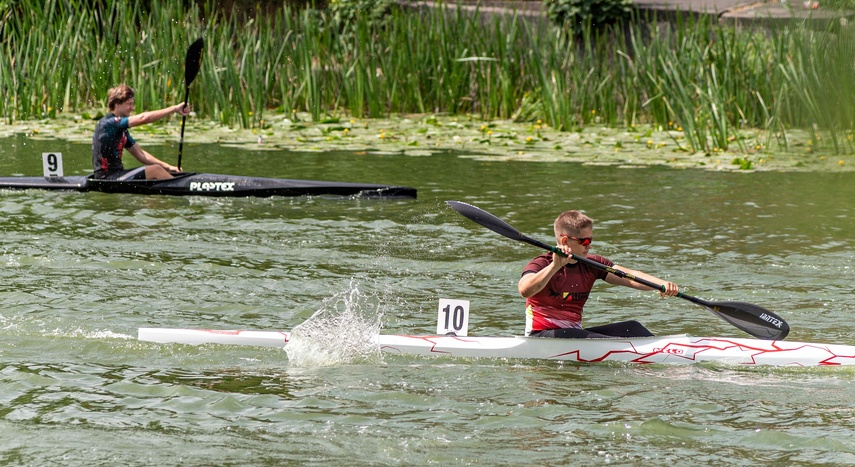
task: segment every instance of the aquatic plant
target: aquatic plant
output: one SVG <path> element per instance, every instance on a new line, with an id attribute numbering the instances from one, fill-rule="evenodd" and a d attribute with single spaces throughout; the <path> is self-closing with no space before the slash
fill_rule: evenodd
<path id="1" fill-rule="evenodd" d="M 196 113 L 229 126 L 264 128 L 266 113 L 309 114 L 315 122 L 342 113 L 365 119 L 403 113 L 441 113 L 479 116 L 482 120 L 511 119 L 530 122 L 540 118 L 553 127 L 569 132 L 595 123 L 624 128 L 641 122 L 681 130 L 683 138 L 673 140 L 681 151 L 739 150 L 747 153 L 788 147 L 787 130 L 798 127 L 814 132 L 815 149 L 824 144 L 837 153 L 851 153 L 855 98 L 852 57 L 855 53 L 855 33 L 850 26 L 818 31 L 798 24 L 766 31 L 721 24 L 712 17 L 678 16 L 676 21 L 664 22 L 655 17 L 636 17 L 626 23 L 570 34 L 545 22 L 527 22 L 516 16 L 487 16 L 455 8 L 419 10 L 391 7 L 382 21 L 350 11 L 346 27 L 328 11 L 284 6 L 261 14 L 219 9 L 213 1 L 190 3 L 179 0 L 154 1 L 150 6 L 113 0 L 16 0 L 0 19 L 0 117 L 8 122 L 102 109 L 107 88 L 124 81 L 137 89 L 137 107 L 146 110 L 183 100 L 183 63 L 186 46 L 199 35 L 207 38 L 201 71 L 190 91 Z M 743 128 L 764 130 L 764 144 L 744 144 Z"/>

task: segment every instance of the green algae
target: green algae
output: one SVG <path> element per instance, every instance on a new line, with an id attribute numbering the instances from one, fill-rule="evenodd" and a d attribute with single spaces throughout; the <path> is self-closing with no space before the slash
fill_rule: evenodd
<path id="1" fill-rule="evenodd" d="M 431 115 L 397 115 L 381 119 L 364 119 L 332 117 L 313 123 L 305 113 L 267 115 L 260 128 L 246 129 L 225 126 L 215 122 L 188 118 L 185 130 L 185 144 L 213 143 L 241 150 L 282 150 L 306 152 L 349 151 L 423 157 L 442 152 L 454 151 L 464 157 L 479 160 L 504 161 L 561 162 L 627 167 L 665 166 L 680 169 L 744 172 L 767 171 L 850 172 L 855 164 L 849 156 L 837 156 L 814 149 L 808 132 L 792 131 L 787 134 L 788 150 L 765 147 L 767 136 L 760 130 L 741 131 L 740 151 L 736 152 L 716 151 L 708 153 L 687 151 L 682 141 L 682 131 L 649 126 L 623 128 L 590 126 L 578 131 L 558 131 L 542 123 L 521 123 L 503 120 L 485 122 L 478 117 Z M 89 143 L 95 124 L 92 118 L 62 115 L 57 118 L 25 121 L 12 124 L 0 124 L 0 136 L 23 134 L 35 139 L 53 139 Z M 148 146 L 164 141 L 177 141 L 180 133 L 180 119 L 170 120 L 134 128 L 134 135 Z"/>

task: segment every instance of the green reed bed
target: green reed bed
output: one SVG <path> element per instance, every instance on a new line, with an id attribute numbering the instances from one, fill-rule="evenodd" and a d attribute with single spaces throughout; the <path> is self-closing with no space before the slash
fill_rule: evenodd
<path id="1" fill-rule="evenodd" d="M 79 114 L 101 109 L 107 88 L 124 81 L 137 89 L 137 108 L 148 109 L 183 100 L 183 73 L 185 48 L 198 36 L 206 37 L 202 68 L 191 89 L 191 101 L 198 114 L 229 126 L 263 127 L 265 113 L 308 112 L 315 121 L 342 115 L 371 118 L 397 113 L 475 114 L 484 119 L 541 120 L 558 129 L 572 131 L 594 123 L 623 128 L 645 123 L 674 131 L 674 142 L 686 152 L 752 151 L 789 148 L 788 131 L 798 128 L 813 132 L 807 149 L 826 147 L 838 153 L 852 153 L 855 101 L 852 58 L 855 54 L 855 34 L 850 26 L 822 32 L 796 25 L 769 31 L 752 31 L 718 24 L 715 20 L 686 17 L 666 26 L 652 18 L 635 18 L 630 24 L 603 30 L 588 28 L 580 40 L 554 27 L 521 21 L 517 18 L 490 19 L 457 10 L 418 12 L 396 9 L 382 21 L 339 22 L 326 12 L 285 8 L 252 18 L 235 11 L 219 11 L 213 4 L 185 8 L 183 0 L 164 0 L 149 9 L 116 0 L 16 0 L 10 13 L 0 17 L 0 116 L 7 121 L 54 117 L 58 112 Z"/>

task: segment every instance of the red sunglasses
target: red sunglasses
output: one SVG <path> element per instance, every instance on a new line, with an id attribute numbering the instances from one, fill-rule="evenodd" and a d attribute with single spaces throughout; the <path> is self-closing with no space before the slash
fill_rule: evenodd
<path id="1" fill-rule="evenodd" d="M 591 237 L 583 237 L 581 238 L 573 236 L 561 235 L 563 237 L 572 239 L 577 241 L 583 246 L 589 246 L 592 242 L 593 238 Z"/>

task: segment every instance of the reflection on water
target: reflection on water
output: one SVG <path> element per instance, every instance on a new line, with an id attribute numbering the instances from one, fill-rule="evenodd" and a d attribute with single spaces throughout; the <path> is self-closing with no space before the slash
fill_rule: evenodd
<path id="1" fill-rule="evenodd" d="M 137 327 L 292 329 L 316 314 L 341 319 L 311 344 L 321 351 L 362 340 L 365 332 L 432 333 L 440 297 L 471 301 L 470 335 L 517 335 L 523 328 L 522 302 L 514 287 L 525 262 L 540 251 L 506 239 L 457 215 L 443 201 L 456 198 L 484 208 L 531 236 L 550 242 L 552 219 L 563 209 L 580 208 L 596 219 L 594 250 L 621 264 L 679 282 L 690 294 L 713 300 L 739 300 L 766 306 L 789 321 L 792 340 L 853 343 L 855 302 L 850 282 L 855 214 L 853 174 L 732 174 L 663 169 L 623 169 L 555 163 L 491 162 L 441 154 L 425 157 L 383 154 L 257 152 L 191 144 L 183 156 L 188 169 L 206 172 L 311 179 L 392 183 L 418 187 L 420 199 L 391 201 L 318 198 L 221 199 L 19 191 L 0 191 L 0 385 L 0 441 L 8 464 L 35 464 L 56 459 L 63 463 L 267 464 L 352 462 L 355 452 L 365 464 L 677 463 L 855 463 L 852 371 L 827 369 L 747 369 L 716 366 L 683 367 L 561 364 L 553 362 L 422 359 L 387 355 L 331 365 L 291 365 L 284 349 L 167 345 L 136 341 Z M 585 312 L 588 325 L 635 318 L 658 334 L 739 335 L 739 331 L 691 302 L 600 284 Z M 15 138 L 0 143 L 0 174 L 40 175 L 42 151 L 62 151 L 66 173 L 85 173 L 90 160 L 88 145 Z M 160 146 L 158 156 L 175 148 Z"/>

